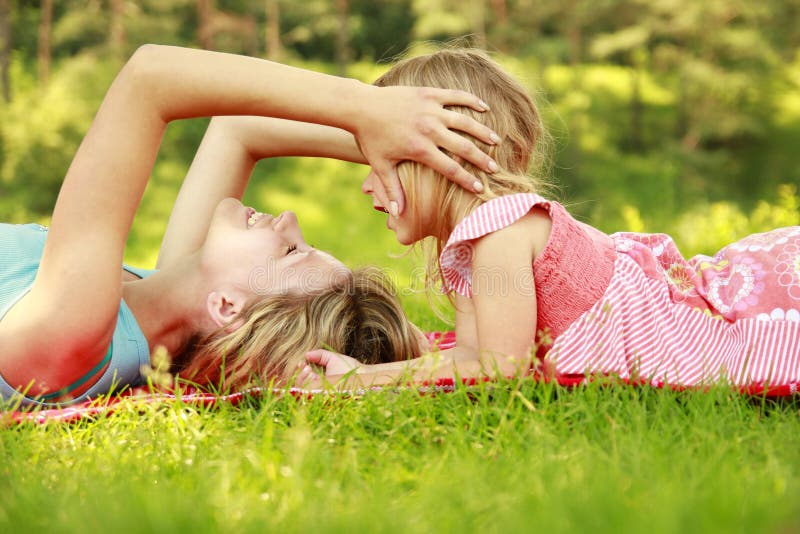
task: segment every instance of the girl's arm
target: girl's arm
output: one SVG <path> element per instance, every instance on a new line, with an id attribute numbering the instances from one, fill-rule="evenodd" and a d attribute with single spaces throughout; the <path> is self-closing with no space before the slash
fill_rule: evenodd
<path id="1" fill-rule="evenodd" d="M 459 294 L 454 294 L 456 345 L 461 346 L 477 348 L 478 344 L 477 330 L 474 306 L 471 299 Z"/>
<path id="2" fill-rule="evenodd" d="M 227 197 L 242 198 L 256 163 L 261 159 L 280 156 L 306 156 L 334 158 L 359 163 L 366 163 L 352 135 L 347 131 L 332 127 L 274 118 L 249 116 L 225 116 L 212 119 L 181 188 L 171 214 L 160 250 L 157 268 L 164 268 L 179 258 L 197 251 L 203 243 L 215 208 L 219 201 Z"/>
<path id="3" fill-rule="evenodd" d="M 324 377 L 318 376 L 308 364 L 301 370 L 296 379 L 296 384 L 309 388 L 320 388 L 328 383 L 340 387 L 364 387 L 393 384 L 404 382 L 418 383 L 443 378 L 480 376 L 481 366 L 476 349 L 456 346 L 452 348 L 428 354 L 409 360 L 369 365 L 365 365 L 352 357 L 322 349 L 311 351 L 305 356 L 308 362 L 325 368 Z"/>
<path id="4" fill-rule="evenodd" d="M 34 379 L 42 392 L 56 390 L 76 380 L 103 358 L 113 334 L 121 295 L 121 265 L 125 242 L 167 123 L 176 119 L 217 115 L 256 115 L 281 117 L 343 128 L 357 136 L 363 147 L 369 146 L 375 165 L 394 158 L 422 160 L 439 157 L 419 149 L 430 137 L 413 133 L 421 123 L 430 126 L 437 116 L 443 130 L 450 115 L 442 114 L 442 103 L 459 104 L 481 109 L 480 100 L 463 92 L 413 88 L 376 88 L 355 81 L 324 75 L 252 58 L 205 51 L 148 45 L 139 49 L 112 83 L 88 132 L 68 169 L 53 212 L 51 228 L 33 289 L 0 322 L 0 374 L 13 386 L 26 386 Z M 482 126 L 469 131 L 478 138 L 488 138 L 488 129 Z M 430 152 L 441 153 L 430 143 Z"/>
<path id="5" fill-rule="evenodd" d="M 535 256 L 546 246 L 551 224 L 548 216 L 536 210 L 509 226 L 474 241 L 472 271 L 472 299 L 457 298 L 456 334 L 457 344 L 455 348 L 412 360 L 387 364 L 363 365 L 354 359 L 324 350 L 313 351 L 306 356 L 308 361 L 326 368 L 325 376 L 329 382 L 352 386 L 382 385 L 404 380 L 415 382 L 445 378 L 457 378 L 512 376 L 529 370 L 532 362 L 536 328 L 536 298 L 532 267 Z M 307 366 L 298 377 L 298 382 L 316 386 L 321 385 L 321 380 L 315 377 L 311 369 Z M 458 332 L 465 327 L 467 332 Z"/>

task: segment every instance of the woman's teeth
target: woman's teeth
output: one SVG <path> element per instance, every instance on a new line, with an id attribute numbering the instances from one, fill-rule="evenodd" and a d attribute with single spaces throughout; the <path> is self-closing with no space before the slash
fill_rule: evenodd
<path id="1" fill-rule="evenodd" d="M 247 223 L 249 228 L 253 227 L 265 214 L 263 213 L 257 212 L 253 212 L 249 217 Z"/>

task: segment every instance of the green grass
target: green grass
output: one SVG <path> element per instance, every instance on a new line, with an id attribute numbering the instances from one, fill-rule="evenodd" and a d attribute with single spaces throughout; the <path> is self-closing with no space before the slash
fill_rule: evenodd
<path id="1" fill-rule="evenodd" d="M 130 405 L 109 418 L 71 424 L 27 425 L 0 430 L 0 531 L 86 532 L 95 530 L 128 532 L 301 531 L 472 531 L 725 532 L 788 532 L 800 529 L 800 426 L 797 400 L 776 404 L 735 396 L 722 387 L 703 394 L 595 384 L 571 390 L 525 381 L 425 397 L 412 392 L 372 393 L 358 399 L 313 398 L 309 400 L 267 397 L 240 408 L 205 409 L 172 404 L 153 406 Z"/>
<path id="2" fill-rule="evenodd" d="M 138 406 L 130 403 L 112 417 L 76 423 L 0 427 L 0 532 L 185 532 L 342 531 L 438 531 L 759 532 L 800 532 L 800 398 L 777 404 L 732 395 L 722 387 L 703 393 L 598 385 L 566 390 L 542 384 L 508 382 L 493 388 L 431 396 L 408 392 L 371 394 L 359 399 L 264 398 L 239 408 L 205 409 L 172 404 Z M 369 209 L 369 199 L 356 192 L 366 169 L 338 162 L 289 159 L 261 163 L 245 201 L 263 211 L 296 210 L 307 241 L 332 253 L 350 265 L 377 264 L 388 267 L 402 289 L 415 279 L 415 258 L 391 259 L 403 251 L 385 228 L 385 216 Z M 633 194 L 643 197 L 633 205 L 650 215 L 649 193 L 664 205 L 673 170 L 659 161 L 658 154 L 626 157 L 599 151 L 586 153 L 586 162 L 601 161 L 608 170 L 594 179 L 605 191 L 579 198 L 571 206 L 597 224 L 612 225 Z M 127 262 L 151 268 L 175 192 L 206 122 L 188 121 L 171 126 L 128 244 Z M 427 330 L 447 328 L 432 313 L 423 294 L 402 295 L 410 317 Z M 28 197 L 0 196 L 0 213 L 14 222 L 30 221 Z M 648 218 L 645 230 L 672 231 L 673 227 L 652 226 Z M 797 140 L 796 121 L 786 126 Z M 611 83 L 606 91 L 613 96 L 620 89 Z M 797 183 L 795 175 L 782 177 L 788 183 Z M 656 103 L 657 87 L 647 89 Z"/>

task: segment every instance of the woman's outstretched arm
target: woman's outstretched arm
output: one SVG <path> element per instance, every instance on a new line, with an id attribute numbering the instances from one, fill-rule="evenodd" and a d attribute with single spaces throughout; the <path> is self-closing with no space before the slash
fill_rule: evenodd
<path id="1" fill-rule="evenodd" d="M 435 122 L 446 131 L 443 103 L 482 107 L 478 99 L 463 92 L 413 88 L 377 88 L 356 82 L 247 57 L 148 44 L 137 51 L 112 84 L 65 177 L 56 205 L 40 268 L 32 290 L 0 322 L 0 372 L 12 386 L 26 386 L 33 380 L 43 386 L 33 393 L 56 390 L 77 379 L 103 357 L 113 334 L 121 295 L 121 264 L 125 242 L 166 126 L 172 120 L 201 116 L 249 114 L 313 122 L 342 128 L 354 134 L 379 163 L 393 159 L 429 160 L 437 150 L 430 137 L 418 133 L 420 123 L 427 132 Z M 469 133 L 486 140 L 488 129 L 475 123 Z"/>

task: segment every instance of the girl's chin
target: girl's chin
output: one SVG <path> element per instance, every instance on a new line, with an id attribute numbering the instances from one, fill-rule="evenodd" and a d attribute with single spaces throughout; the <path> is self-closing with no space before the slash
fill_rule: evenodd
<path id="1" fill-rule="evenodd" d="M 400 244 L 408 246 L 413 244 L 420 239 L 414 236 L 412 231 L 405 225 L 395 222 L 394 223 L 390 217 L 387 221 L 387 229 L 395 233 L 396 239 Z"/>
<path id="2" fill-rule="evenodd" d="M 395 232 L 397 241 L 401 244 L 407 246 L 411 245 L 416 241 L 410 236 L 406 235 L 402 232 L 397 232 L 398 231 Z"/>

